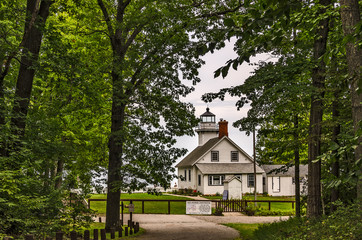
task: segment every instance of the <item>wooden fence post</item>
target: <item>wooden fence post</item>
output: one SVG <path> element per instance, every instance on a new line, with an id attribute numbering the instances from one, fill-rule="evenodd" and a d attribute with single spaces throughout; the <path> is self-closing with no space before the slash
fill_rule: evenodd
<path id="1" fill-rule="evenodd" d="M 56 235 L 56 240 L 63 240 L 63 232 L 57 232 Z"/>
<path id="2" fill-rule="evenodd" d="M 105 229 L 101 229 L 101 240 L 106 240 L 106 230 Z"/>
<path id="3" fill-rule="evenodd" d="M 122 233 L 123 229 L 121 226 L 118 230 L 118 237 L 122 237 Z"/>
<path id="4" fill-rule="evenodd" d="M 144 200 L 142 200 L 142 214 L 144 214 Z"/>
<path id="5" fill-rule="evenodd" d="M 125 227 L 125 236 L 128 236 L 128 227 Z"/>
<path id="6" fill-rule="evenodd" d="M 77 240 L 77 232 L 75 231 L 71 231 L 70 235 L 71 239 L 72 240 Z"/>
<path id="7" fill-rule="evenodd" d="M 98 229 L 94 229 L 93 232 L 93 238 L 94 240 L 98 240 L 99 238 L 98 234 L 99 236 Z"/>
<path id="8" fill-rule="evenodd" d="M 84 233 L 84 240 L 90 240 L 90 231 L 89 230 L 85 230 Z"/>
<path id="9" fill-rule="evenodd" d="M 170 199 L 168 202 L 168 214 L 170 214 Z"/>
<path id="10" fill-rule="evenodd" d="M 139 222 L 136 222 L 135 229 L 135 233 L 139 232 Z"/>
<path id="11" fill-rule="evenodd" d="M 269 202 L 269 212 L 271 209 L 271 202 L 269 200 L 268 204 Z"/>
<path id="12" fill-rule="evenodd" d="M 111 239 L 115 239 L 115 230 L 116 229 L 112 228 L 110 229 Z"/>

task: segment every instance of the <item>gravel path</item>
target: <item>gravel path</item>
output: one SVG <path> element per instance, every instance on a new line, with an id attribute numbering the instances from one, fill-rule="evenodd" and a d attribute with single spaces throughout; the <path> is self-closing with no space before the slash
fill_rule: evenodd
<path id="1" fill-rule="evenodd" d="M 145 233 L 136 239 L 149 240 L 216 240 L 231 240 L 239 237 L 239 233 L 234 229 L 221 225 L 223 223 L 264 223 L 285 220 L 289 217 L 251 217 L 243 215 L 240 213 L 224 213 L 224 216 L 206 216 L 184 215 L 149 214 L 133 214 L 133 222 L 139 222 L 141 228 L 145 229 Z M 125 224 L 127 221 L 129 216 L 128 213 L 125 217 Z M 105 221 L 104 216 L 101 221 Z"/>

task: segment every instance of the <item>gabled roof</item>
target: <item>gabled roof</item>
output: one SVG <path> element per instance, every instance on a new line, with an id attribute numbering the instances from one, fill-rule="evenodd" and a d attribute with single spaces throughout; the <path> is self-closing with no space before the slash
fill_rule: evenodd
<path id="1" fill-rule="evenodd" d="M 287 177 L 285 176 L 290 176 L 294 177 L 295 170 L 295 166 L 292 166 L 288 168 L 289 169 L 285 171 L 286 167 L 285 165 L 262 165 L 262 167 L 264 170 L 267 176 L 282 176 Z M 308 165 L 300 165 L 299 169 L 300 171 L 300 175 L 301 177 L 309 175 L 308 174 Z"/>
<path id="2" fill-rule="evenodd" d="M 235 179 L 239 181 L 240 183 L 241 181 L 241 179 L 240 178 L 236 176 L 231 176 L 233 177 L 230 177 L 224 180 L 223 182 L 226 183 L 224 182 L 228 183 Z"/>
<path id="3" fill-rule="evenodd" d="M 218 143 L 220 139 L 217 137 L 218 138 L 213 138 L 211 139 L 203 145 L 196 148 L 184 158 L 181 162 L 176 165 L 176 167 L 187 167 L 191 166 L 201 157 L 211 149 L 212 149 L 212 147 Z"/>
<path id="4" fill-rule="evenodd" d="M 242 149 L 228 137 L 224 135 L 221 139 L 217 137 L 211 139 L 203 145 L 196 148 L 189 154 L 179 163 L 175 166 L 178 167 L 188 167 L 192 166 L 204 155 L 212 149 L 218 144 L 225 139 L 226 140 L 227 140 L 233 145 L 251 161 L 253 161 L 253 159 Z"/>
<path id="5" fill-rule="evenodd" d="M 254 172 L 253 163 L 198 163 L 200 164 L 196 164 L 197 168 L 204 174 L 241 174 L 252 173 Z M 264 173 L 264 170 L 258 166 L 256 166 L 256 173 Z"/>

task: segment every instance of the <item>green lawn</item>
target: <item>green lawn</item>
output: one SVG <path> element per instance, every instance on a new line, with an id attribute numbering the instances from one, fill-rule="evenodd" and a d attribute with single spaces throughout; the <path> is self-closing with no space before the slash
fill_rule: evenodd
<path id="1" fill-rule="evenodd" d="M 260 224 L 251 224 L 233 223 L 230 223 L 226 224 L 222 224 L 224 225 L 235 229 L 239 231 L 240 237 L 240 238 L 234 240 L 252 240 L 253 238 L 253 232 L 257 229 Z"/>
<path id="2" fill-rule="evenodd" d="M 121 194 L 121 199 L 142 199 L 146 200 L 148 199 L 171 200 L 192 200 L 187 197 L 182 197 L 166 195 L 162 195 L 158 196 L 150 194 L 144 193 L 135 193 L 131 194 Z M 149 213 L 168 214 L 168 202 L 145 202 L 144 207 L 145 213 Z M 170 206 L 171 210 L 171 214 L 186 214 L 186 202 L 171 202 Z M 106 212 L 106 202 L 96 202 L 92 201 L 91 204 L 91 209 L 96 210 L 98 215 L 104 215 Z M 135 213 L 142 213 L 142 202 L 138 201 L 132 202 L 135 206 Z M 91 196 L 91 199 L 106 199 L 106 194 L 97 194 Z M 124 208 L 124 213 L 128 213 L 128 208 Z M 124 202 L 125 206 L 129 204 L 128 200 L 127 202 Z"/>
<path id="3" fill-rule="evenodd" d="M 294 205 L 294 209 L 292 207 L 292 203 L 271 203 L 271 210 L 278 211 L 292 211 L 295 209 L 295 203 Z M 257 200 L 266 200 L 285 201 L 293 201 L 296 199 L 293 197 L 281 197 L 263 196 L 257 196 Z M 269 203 L 265 202 L 266 203 L 257 203 L 257 205 L 263 209 L 269 210 Z M 254 196 L 252 195 L 246 195 L 242 197 L 244 198 L 242 199 L 249 200 L 254 200 Z M 253 203 L 249 203 L 248 205 L 254 205 Z"/>

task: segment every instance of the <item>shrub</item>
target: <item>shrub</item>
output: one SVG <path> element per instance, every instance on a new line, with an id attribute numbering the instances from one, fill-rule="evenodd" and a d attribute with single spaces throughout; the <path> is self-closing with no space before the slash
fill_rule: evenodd
<path id="1" fill-rule="evenodd" d="M 244 213 L 249 216 L 252 216 L 256 215 L 257 212 L 261 210 L 261 209 L 258 205 L 257 207 L 253 206 L 249 205 L 251 206 L 248 205 L 244 210 Z"/>
<path id="2" fill-rule="evenodd" d="M 318 219 L 298 218 L 291 218 L 287 221 L 265 224 L 259 227 L 254 233 L 255 239 L 261 239 L 265 240 L 272 239 L 306 239 L 310 240 L 329 239 L 359 239 L 362 234 L 361 210 L 358 206 L 358 204 L 353 204 L 349 206 L 340 206 L 337 211 L 330 215 Z"/>
<path id="3" fill-rule="evenodd" d="M 214 210 L 213 215 L 218 216 L 223 216 L 223 208 L 219 208 L 221 207 L 214 209 L 212 210 Z"/>

